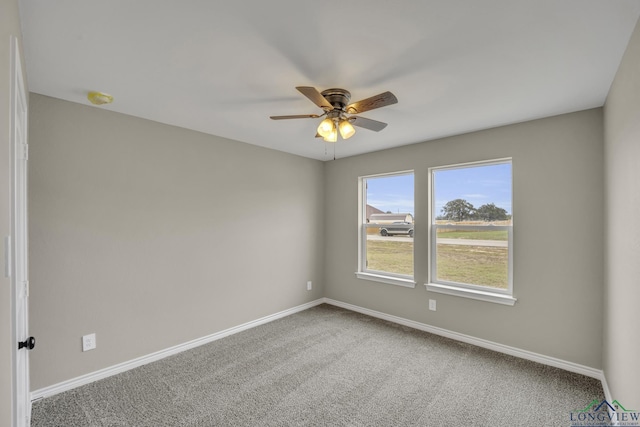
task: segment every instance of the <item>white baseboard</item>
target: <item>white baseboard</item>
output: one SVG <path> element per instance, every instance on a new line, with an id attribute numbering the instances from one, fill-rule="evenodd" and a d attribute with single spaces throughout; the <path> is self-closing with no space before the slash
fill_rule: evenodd
<path id="1" fill-rule="evenodd" d="M 602 385 L 605 397 L 608 403 L 609 402 L 613 402 L 612 396 L 607 382 L 604 373 L 603 374 L 601 380 Z"/>
<path id="2" fill-rule="evenodd" d="M 385 320 L 434 334 L 513 356 L 587 376 L 600 380 L 607 396 L 608 390 L 604 376 L 603 371 L 586 366 L 544 355 L 478 338 L 403 318 L 327 298 L 324 298 L 324 302 L 328 304 L 344 308 L 349 310 Z"/>
<path id="3" fill-rule="evenodd" d="M 273 321 L 324 303 L 324 297 L 317 300 L 304 304 L 252 321 L 197 339 L 122 363 L 87 374 L 31 392 L 31 400 L 32 402 L 64 392 L 101 379 L 121 373 L 126 371 L 170 356 L 220 339 L 239 332 Z"/>

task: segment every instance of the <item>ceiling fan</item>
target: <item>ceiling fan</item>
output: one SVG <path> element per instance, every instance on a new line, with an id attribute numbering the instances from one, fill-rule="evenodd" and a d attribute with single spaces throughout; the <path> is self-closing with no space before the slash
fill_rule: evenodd
<path id="1" fill-rule="evenodd" d="M 313 87 L 301 86 L 295 88 L 325 112 L 320 115 L 315 114 L 299 115 L 271 116 L 272 120 L 307 118 L 319 118 L 326 116 L 317 129 L 316 137 L 321 137 L 328 142 L 337 142 L 338 131 L 343 139 L 347 139 L 355 134 L 354 126 L 356 126 L 378 132 L 385 128 L 387 124 L 382 122 L 357 116 L 357 114 L 378 108 L 397 103 L 397 98 L 390 92 L 385 92 L 350 104 L 351 93 L 344 89 L 336 88 L 328 89 L 320 92 Z"/>

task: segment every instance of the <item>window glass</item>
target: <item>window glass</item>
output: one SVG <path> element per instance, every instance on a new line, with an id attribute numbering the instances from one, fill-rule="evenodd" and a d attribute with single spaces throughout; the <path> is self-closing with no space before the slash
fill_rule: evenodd
<path id="1" fill-rule="evenodd" d="M 512 206 L 512 174 L 510 161 L 485 163 L 432 169 L 432 186 L 433 220 L 431 230 L 431 282 L 473 288 L 489 288 L 493 291 L 512 294 L 512 227 L 513 223 Z"/>
<path id="2" fill-rule="evenodd" d="M 413 277 L 414 265 L 413 251 L 414 225 L 414 177 L 412 172 L 399 174 L 368 177 L 362 179 L 363 193 L 363 210 L 361 251 L 363 256 L 361 270 L 398 276 Z"/>

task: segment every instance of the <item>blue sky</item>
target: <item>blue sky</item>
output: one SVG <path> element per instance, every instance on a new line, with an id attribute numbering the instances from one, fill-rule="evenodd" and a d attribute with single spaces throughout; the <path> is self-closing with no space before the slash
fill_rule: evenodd
<path id="1" fill-rule="evenodd" d="M 485 204 L 492 203 L 504 209 L 510 214 L 512 213 L 511 188 L 511 164 L 497 164 L 436 171 L 434 184 L 435 190 L 435 214 L 440 216 L 442 207 L 449 201 L 460 198 L 470 202 L 476 209 Z"/>
<path id="2" fill-rule="evenodd" d="M 460 198 L 468 201 L 477 208 L 485 204 L 492 203 L 512 214 L 511 164 L 490 165 L 435 171 L 435 204 L 436 210 L 435 215 L 440 215 L 442 207 L 449 201 Z M 367 203 L 383 211 L 400 212 L 407 212 L 415 215 L 414 202 L 414 178 L 412 174 L 406 175 L 372 178 L 367 179 L 368 188 L 367 193 Z"/>
<path id="3" fill-rule="evenodd" d="M 393 213 L 410 213 L 414 216 L 414 177 L 411 173 L 410 175 L 404 175 L 383 177 L 371 178 L 367 179 L 368 190 L 367 191 L 367 204 L 375 207 L 385 212 L 389 211 Z"/>

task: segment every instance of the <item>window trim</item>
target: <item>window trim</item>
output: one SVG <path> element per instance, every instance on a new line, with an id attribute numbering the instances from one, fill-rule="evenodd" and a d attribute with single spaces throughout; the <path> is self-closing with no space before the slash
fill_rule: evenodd
<path id="1" fill-rule="evenodd" d="M 436 283 L 424 283 L 427 291 L 444 294 L 468 298 L 478 300 L 513 306 L 518 299 L 510 295 L 502 294 L 490 291 L 483 291 L 479 290 L 462 288 L 458 286 L 453 286 Z"/>
<path id="2" fill-rule="evenodd" d="M 358 179 L 358 268 L 355 274 L 358 279 L 366 280 L 405 287 L 415 288 L 416 284 L 415 277 L 415 239 L 413 249 L 413 259 L 414 273 L 411 275 L 405 275 L 389 272 L 368 269 L 366 259 L 366 240 L 367 236 L 366 229 L 372 227 L 366 221 L 366 206 L 367 202 L 366 195 L 367 190 L 365 184 L 367 179 L 398 176 L 411 174 L 414 178 L 414 202 L 415 200 L 415 170 L 405 170 L 401 171 L 361 176 Z"/>
<path id="3" fill-rule="evenodd" d="M 356 277 L 360 279 L 384 283 L 394 285 L 411 288 L 415 288 L 416 283 L 413 279 L 409 279 L 402 277 L 396 277 L 391 275 L 391 273 L 383 272 L 379 272 L 380 274 L 373 273 L 369 272 L 362 272 L 360 271 L 355 273 Z"/>
<path id="4" fill-rule="evenodd" d="M 492 160 L 471 162 L 439 167 L 432 167 L 428 169 L 428 185 L 430 192 L 429 198 L 428 227 L 428 235 L 429 243 L 428 247 L 429 273 L 428 283 L 424 283 L 428 291 L 463 297 L 513 306 L 517 300 L 513 295 L 513 204 L 512 207 L 512 220 L 511 225 L 503 226 L 489 225 L 485 226 L 471 225 L 435 224 L 435 219 L 437 215 L 435 211 L 435 187 L 434 172 L 439 171 L 495 165 L 508 163 L 512 166 L 511 175 L 511 198 L 513 202 L 513 164 L 512 157 Z M 436 234 L 438 228 L 486 229 L 490 227 L 495 230 L 508 230 L 508 289 L 503 289 L 471 284 L 445 281 L 436 281 L 437 273 L 437 251 Z"/>

